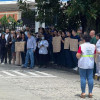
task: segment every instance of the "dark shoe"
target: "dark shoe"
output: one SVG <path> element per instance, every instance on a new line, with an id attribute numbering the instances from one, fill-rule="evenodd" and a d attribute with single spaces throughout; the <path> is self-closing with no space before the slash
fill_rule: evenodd
<path id="1" fill-rule="evenodd" d="M 84 98 L 87 96 L 85 94 L 80 94 L 82 95 L 79 97 Z"/>
<path id="2" fill-rule="evenodd" d="M 33 69 L 33 67 L 29 67 L 28 69 Z"/>
<path id="3" fill-rule="evenodd" d="M 93 98 L 93 95 L 91 94 L 89 94 L 89 98 Z"/>
<path id="4" fill-rule="evenodd" d="M 20 68 L 28 68 L 24 66 L 23 66 Z"/>
<path id="5" fill-rule="evenodd" d="M 39 65 L 38 68 L 42 68 L 43 67 Z"/>

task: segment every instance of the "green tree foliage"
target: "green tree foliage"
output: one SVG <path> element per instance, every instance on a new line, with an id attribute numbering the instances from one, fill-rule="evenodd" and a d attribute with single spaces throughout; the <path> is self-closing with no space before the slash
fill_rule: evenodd
<path id="1" fill-rule="evenodd" d="M 84 32 L 85 30 L 88 31 L 92 29 L 95 29 L 96 27 L 95 23 L 96 25 L 97 14 L 97 8 L 96 10 L 94 3 L 95 5 L 95 0 L 71 0 L 70 2 L 70 6 L 69 6 L 67 10 L 66 8 L 66 14 L 68 14 L 68 17 L 74 18 L 72 17 L 76 18 L 76 21 L 78 17 L 78 21 L 80 22 L 82 23 L 80 23 L 83 28 Z"/>
<path id="2" fill-rule="evenodd" d="M 69 0 L 67 3 L 67 5 L 65 4 L 60 3 L 60 0 L 36 0 L 37 4 L 36 5 L 38 12 L 37 20 L 41 22 L 46 22 L 47 25 L 58 25 L 56 26 L 60 29 L 65 29 L 69 30 L 74 29 L 78 29 L 78 27 L 82 26 L 83 30 L 83 31 L 87 31 L 88 32 L 92 29 L 97 30 L 95 31 L 100 32 L 100 0 Z"/>
<path id="3" fill-rule="evenodd" d="M 0 20 L 0 22 L 2 26 L 4 29 L 5 31 L 5 29 L 9 24 L 8 19 L 5 14 Z"/>
<path id="4" fill-rule="evenodd" d="M 26 2 L 28 0 L 25 0 L 23 3 L 23 0 L 18 0 L 18 4 L 19 8 L 22 12 L 22 19 L 25 25 L 26 24 L 32 24 L 30 23 L 35 22 L 35 11 L 32 11 L 31 9 L 32 5 Z"/>
<path id="5" fill-rule="evenodd" d="M 15 26 L 17 22 L 16 21 L 13 14 L 13 18 L 12 16 L 7 17 L 5 14 L 0 20 L 1 26 L 2 24 L 3 30 L 7 29 L 5 28 L 8 27 L 12 29 L 15 29 Z"/>
<path id="6" fill-rule="evenodd" d="M 36 0 L 37 5 L 36 3 L 36 5 L 38 14 L 36 18 L 36 20 L 42 22 L 40 23 L 45 22 L 46 22 L 46 24 L 47 26 L 52 25 L 53 25 L 60 29 L 63 28 L 65 28 L 66 24 L 65 26 L 66 23 L 64 23 L 65 21 L 65 13 L 64 15 L 62 8 L 61 10 L 61 5 L 60 0 Z"/>

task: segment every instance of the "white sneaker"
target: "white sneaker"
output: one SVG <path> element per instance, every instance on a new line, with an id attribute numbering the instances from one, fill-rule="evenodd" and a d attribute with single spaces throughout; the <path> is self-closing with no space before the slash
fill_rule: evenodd
<path id="1" fill-rule="evenodd" d="M 78 71 L 78 67 L 76 67 L 72 69 L 75 71 Z"/>
<path id="2" fill-rule="evenodd" d="M 4 65 L 4 63 L 1 63 L 1 65 Z"/>

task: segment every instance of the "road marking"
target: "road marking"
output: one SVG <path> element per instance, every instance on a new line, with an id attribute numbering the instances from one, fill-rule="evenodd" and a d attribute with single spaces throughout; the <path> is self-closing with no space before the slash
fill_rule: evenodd
<path id="1" fill-rule="evenodd" d="M 14 75 L 6 71 L 1 71 L 4 73 L 10 76 L 17 76 L 15 75 Z"/>
<path id="2" fill-rule="evenodd" d="M 41 76 L 37 74 L 32 72 L 27 72 L 30 74 L 34 76 Z"/>
<path id="3" fill-rule="evenodd" d="M 22 73 L 18 71 L 13 71 L 13 72 L 22 76 L 27 76 L 27 75 Z"/>
<path id="4" fill-rule="evenodd" d="M 38 71 L 35 72 L 48 76 L 53 76 L 53 75 L 42 72 Z"/>
<path id="5" fill-rule="evenodd" d="M 14 78 L 21 77 L 26 78 L 30 77 L 34 78 L 38 77 L 36 78 L 47 78 L 45 77 L 49 78 L 51 78 L 55 77 L 54 78 L 58 76 L 55 76 L 54 75 L 43 72 L 39 71 L 24 71 L 24 72 L 20 70 L 7 70 L 5 71 L 0 71 L 1 72 L 0 77 L 12 78 L 10 77 Z"/>

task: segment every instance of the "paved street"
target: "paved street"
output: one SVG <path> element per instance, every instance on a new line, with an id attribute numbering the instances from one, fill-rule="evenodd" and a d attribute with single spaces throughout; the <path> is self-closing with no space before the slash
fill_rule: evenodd
<path id="1" fill-rule="evenodd" d="M 79 96 L 81 92 L 80 87 L 80 82 L 79 75 L 72 73 L 68 71 L 63 71 L 55 69 L 47 68 L 40 68 L 36 67 L 36 68 L 32 70 L 28 69 L 21 69 L 20 66 L 6 65 L 0 65 L 0 100 L 81 100 Z M 99 82 L 95 82 L 94 86 L 94 90 L 93 95 L 94 93 L 94 98 L 92 99 L 91 100 L 100 100 L 100 84 Z M 88 97 L 86 97 L 86 100 L 90 100 Z"/>

